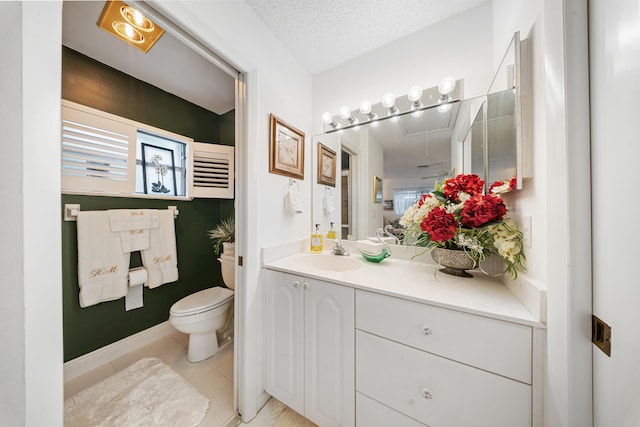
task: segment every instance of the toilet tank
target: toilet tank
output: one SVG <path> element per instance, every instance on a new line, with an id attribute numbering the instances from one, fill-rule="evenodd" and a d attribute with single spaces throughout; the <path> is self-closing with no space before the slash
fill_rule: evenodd
<path id="1" fill-rule="evenodd" d="M 221 254 L 218 260 L 221 264 L 221 270 L 224 284 L 231 289 L 235 289 L 235 267 L 234 263 L 236 257 L 223 254 Z"/>

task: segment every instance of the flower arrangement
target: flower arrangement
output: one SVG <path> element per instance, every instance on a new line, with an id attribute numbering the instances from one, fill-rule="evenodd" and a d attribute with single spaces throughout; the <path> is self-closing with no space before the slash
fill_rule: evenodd
<path id="1" fill-rule="evenodd" d="M 507 209 L 500 195 L 515 188 L 515 180 L 498 181 L 491 186 L 487 195 L 483 194 L 484 181 L 474 174 L 460 174 L 455 177 L 448 179 L 441 184 L 437 183 L 434 191 L 423 195 L 420 200 L 406 210 L 400 222 L 405 228 L 405 242 L 431 248 L 437 247 L 456 250 L 462 250 L 481 268 L 482 261 L 491 254 L 498 254 L 506 264 L 506 270 L 515 280 L 518 270 L 524 270 L 523 236 L 512 219 L 507 216 Z"/>

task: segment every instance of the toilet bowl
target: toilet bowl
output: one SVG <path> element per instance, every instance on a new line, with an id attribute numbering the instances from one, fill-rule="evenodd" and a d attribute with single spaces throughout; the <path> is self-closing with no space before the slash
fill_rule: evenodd
<path id="1" fill-rule="evenodd" d="M 234 294 L 232 290 L 222 287 L 214 287 L 194 293 L 183 298 L 171 306 L 169 322 L 178 330 L 189 335 L 187 358 L 189 362 L 197 362 L 209 358 L 219 350 L 217 331 L 228 323 L 229 316 L 232 316 L 233 310 L 232 302 Z"/>

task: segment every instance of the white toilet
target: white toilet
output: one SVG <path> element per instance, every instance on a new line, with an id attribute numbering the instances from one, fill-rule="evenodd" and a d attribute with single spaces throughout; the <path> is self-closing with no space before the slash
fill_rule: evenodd
<path id="1" fill-rule="evenodd" d="M 233 290 L 235 286 L 234 273 L 234 256 L 221 255 L 220 259 L 224 284 L 230 289 L 222 287 L 215 287 L 203 290 L 187 296 L 176 302 L 170 309 L 169 322 L 178 330 L 189 335 L 187 358 L 189 362 L 197 362 L 209 358 L 219 350 L 218 334 L 223 328 L 227 330 L 233 327 Z"/>

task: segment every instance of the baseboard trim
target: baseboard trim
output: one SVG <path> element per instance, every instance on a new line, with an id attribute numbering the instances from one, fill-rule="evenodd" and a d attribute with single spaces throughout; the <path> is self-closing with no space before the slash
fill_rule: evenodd
<path id="1" fill-rule="evenodd" d="M 76 358 L 64 363 L 64 381 L 66 382 L 103 365 L 119 357 L 123 356 L 144 346 L 156 340 L 175 332 L 175 328 L 167 321 L 159 324 L 118 341 Z"/>

